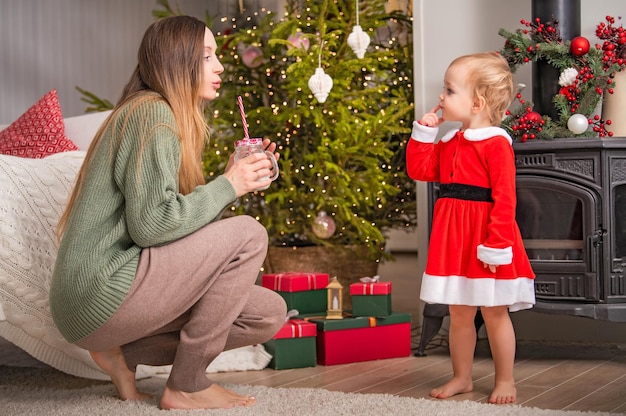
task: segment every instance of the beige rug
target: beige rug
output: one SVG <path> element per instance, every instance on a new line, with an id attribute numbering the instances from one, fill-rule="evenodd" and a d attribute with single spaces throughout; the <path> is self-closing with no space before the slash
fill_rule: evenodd
<path id="1" fill-rule="evenodd" d="M 414 415 L 435 416 L 578 416 L 616 416 L 610 413 L 545 410 L 514 405 L 502 406 L 483 404 L 471 401 L 445 401 L 397 397 L 393 395 L 342 393 L 318 389 L 288 388 L 269 388 L 261 386 L 227 385 L 231 389 L 257 397 L 257 404 L 249 408 L 238 408 L 225 410 L 187 411 L 163 411 L 158 409 L 158 400 L 143 402 L 123 402 L 117 399 L 112 385 L 108 382 L 76 378 L 46 367 L 38 368 L 0 367 L 0 414 L 15 416 L 27 415 L 64 416 L 78 416 L 117 415 L 132 416 L 155 415 L 203 415 L 218 416 L 223 415 L 240 416 L 244 415 L 265 416 L 339 416 L 343 415 L 410 416 Z M 162 378 L 150 378 L 139 381 L 140 389 L 158 396 L 166 381 Z"/>

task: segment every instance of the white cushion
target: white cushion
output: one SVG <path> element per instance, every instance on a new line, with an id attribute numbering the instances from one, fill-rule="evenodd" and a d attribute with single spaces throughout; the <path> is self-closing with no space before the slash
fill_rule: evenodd
<path id="1" fill-rule="evenodd" d="M 108 115 L 110 115 L 111 111 L 89 113 L 88 114 L 72 117 L 64 118 L 65 128 L 65 135 L 73 141 L 80 150 L 88 150 L 89 145 L 100 127 Z"/>

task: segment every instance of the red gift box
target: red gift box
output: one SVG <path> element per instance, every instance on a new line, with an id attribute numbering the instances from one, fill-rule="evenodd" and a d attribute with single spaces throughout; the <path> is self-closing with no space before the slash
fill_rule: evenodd
<path id="1" fill-rule="evenodd" d="M 363 316 L 386 317 L 392 313 L 391 300 L 391 293 L 392 287 L 391 282 L 362 282 L 358 283 L 354 283 L 350 285 L 350 292 L 352 303 L 352 316 Z"/>
<path id="2" fill-rule="evenodd" d="M 292 338 L 311 337 L 315 337 L 317 333 L 317 327 L 315 324 L 303 319 L 289 319 L 283 326 L 274 336 L 273 339 Z"/>
<path id="3" fill-rule="evenodd" d="M 392 289 L 391 282 L 373 282 L 369 283 L 354 283 L 350 285 L 350 295 L 386 295 L 391 293 Z"/>
<path id="4" fill-rule="evenodd" d="M 332 365 L 410 356 L 411 352 L 411 319 L 410 314 L 400 313 L 395 313 L 386 318 L 361 317 L 357 318 L 345 318 L 341 320 L 310 319 L 318 325 L 317 339 L 317 363 L 323 365 Z"/>
<path id="5" fill-rule="evenodd" d="M 288 272 L 290 273 L 264 274 L 262 277 L 262 286 L 276 291 L 289 292 L 293 292 L 313 290 L 320 290 L 325 289 L 329 282 L 329 274 L 321 273 Z"/>

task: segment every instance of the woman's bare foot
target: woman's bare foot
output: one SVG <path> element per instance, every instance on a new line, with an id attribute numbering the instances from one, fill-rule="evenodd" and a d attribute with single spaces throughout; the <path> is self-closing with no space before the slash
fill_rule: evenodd
<path id="1" fill-rule="evenodd" d="M 516 388 L 513 382 L 496 382 L 494 389 L 492 393 L 489 398 L 489 403 L 496 404 L 510 404 L 515 403 L 516 399 Z"/>
<path id="2" fill-rule="evenodd" d="M 454 395 L 458 394 L 471 392 L 473 389 L 473 384 L 471 378 L 470 380 L 453 377 L 450 381 L 442 386 L 435 388 L 430 392 L 430 396 L 434 398 L 443 399 L 448 398 Z"/>
<path id="3" fill-rule="evenodd" d="M 163 392 L 160 403 L 160 408 L 165 410 L 174 409 L 222 409 L 231 408 L 237 406 L 250 406 L 256 403 L 256 399 L 250 396 L 238 394 L 213 383 L 209 388 L 198 392 L 188 393 L 173 389 L 166 386 Z"/>
<path id="4" fill-rule="evenodd" d="M 121 400 L 145 400 L 154 397 L 148 394 L 139 392 L 136 387 L 135 382 L 135 375 L 127 366 L 121 348 L 117 347 L 106 351 L 88 351 L 94 361 L 104 372 L 110 376 Z"/>

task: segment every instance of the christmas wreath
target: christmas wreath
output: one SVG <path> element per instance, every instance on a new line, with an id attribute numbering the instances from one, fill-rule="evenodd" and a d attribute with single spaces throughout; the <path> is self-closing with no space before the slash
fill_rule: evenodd
<path id="1" fill-rule="evenodd" d="M 614 73 L 626 67 L 626 33 L 622 26 L 616 27 L 614 17 L 606 16 L 606 23 L 602 22 L 597 26 L 596 36 L 604 40 L 604 44 L 596 44 L 594 49 L 585 37 L 579 36 L 569 41 L 563 41 L 558 28 L 558 19 L 543 23 L 539 18 L 532 21 L 520 20 L 523 27 L 512 32 L 503 29 L 499 29 L 499 35 L 505 38 L 504 46 L 499 53 L 505 57 L 512 71 L 516 71 L 518 67 L 527 63 L 542 60 L 556 68 L 560 74 L 559 81 L 560 89 L 558 94 L 554 96 L 553 101 L 558 116 L 555 120 L 546 115 L 542 115 L 533 110 L 533 103 L 523 99 L 520 91 L 517 96 L 520 106 L 507 112 L 502 124 L 516 141 L 524 142 L 530 139 L 550 139 L 555 137 L 590 136 L 589 127 L 594 136 L 613 136 L 604 126 L 612 124 L 610 120 L 604 120 L 594 112 L 604 93 L 613 93 Z"/>

